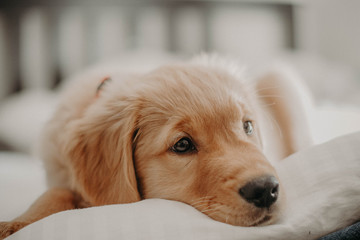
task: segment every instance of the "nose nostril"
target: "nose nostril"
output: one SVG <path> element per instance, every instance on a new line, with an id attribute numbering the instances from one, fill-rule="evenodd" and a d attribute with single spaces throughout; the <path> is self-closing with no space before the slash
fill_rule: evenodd
<path id="1" fill-rule="evenodd" d="M 272 188 L 270 193 L 272 197 L 277 197 L 278 192 L 278 188 L 279 186 L 278 185 L 276 186 L 273 188 Z"/>
<path id="2" fill-rule="evenodd" d="M 260 208 L 270 207 L 273 203 L 277 200 L 279 192 L 279 184 L 276 178 L 272 176 L 264 176 L 255 179 L 249 182 L 239 190 L 239 194 L 247 201 L 251 203 Z"/>

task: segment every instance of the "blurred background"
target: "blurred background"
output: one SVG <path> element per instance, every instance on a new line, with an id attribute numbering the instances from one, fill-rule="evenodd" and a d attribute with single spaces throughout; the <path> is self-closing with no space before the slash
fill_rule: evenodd
<path id="1" fill-rule="evenodd" d="M 280 61 L 292 66 L 304 79 L 312 94 L 320 117 L 314 117 L 314 128 L 321 129 L 314 135 L 318 143 L 342 134 L 359 130 L 360 120 L 360 0 L 314 0 L 202 0 L 195 1 L 127 0 L 0 0 L 0 149 L 29 153 L 43 124 L 51 113 L 57 101 L 57 90 L 66 78 L 88 66 L 107 61 L 116 61 L 120 64 L 137 66 L 174 59 L 186 59 L 201 52 L 215 52 L 237 58 L 248 67 L 250 72 L 274 62 Z"/>

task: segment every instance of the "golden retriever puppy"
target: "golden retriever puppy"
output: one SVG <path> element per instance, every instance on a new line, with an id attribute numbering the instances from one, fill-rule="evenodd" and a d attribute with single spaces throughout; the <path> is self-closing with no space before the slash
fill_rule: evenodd
<path id="1" fill-rule="evenodd" d="M 305 121 L 298 121 L 302 113 L 302 100 L 296 96 L 297 90 L 289 84 L 287 78 L 275 73 L 266 76 L 255 82 L 248 82 L 235 65 L 214 57 L 204 56 L 189 63 L 164 66 L 147 73 L 93 72 L 79 76 L 77 81 L 69 85 L 56 112 L 45 128 L 42 143 L 42 156 L 47 172 L 49 190 L 38 199 L 25 214 L 12 221 L 0 225 L 1 236 L 6 236 L 26 225 L 54 213 L 69 209 L 110 204 L 130 203 L 150 198 L 162 198 L 187 203 L 215 220 L 239 226 L 256 226 L 270 224 L 277 220 L 284 200 L 280 179 L 264 153 L 265 136 L 277 145 L 277 159 L 292 153 L 307 144 L 308 139 L 296 137 L 297 127 L 306 125 Z M 269 135 L 265 112 L 278 124 L 282 135 Z"/>

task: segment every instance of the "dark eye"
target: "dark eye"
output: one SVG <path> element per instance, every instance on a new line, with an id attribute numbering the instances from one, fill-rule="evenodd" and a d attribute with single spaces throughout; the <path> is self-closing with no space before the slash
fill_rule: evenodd
<path id="1" fill-rule="evenodd" d="M 252 134 L 254 130 L 253 126 L 252 121 L 245 121 L 243 124 L 243 126 L 244 130 L 247 135 L 251 135 Z"/>
<path id="2" fill-rule="evenodd" d="M 189 153 L 195 151 L 196 149 L 194 145 L 190 139 L 186 137 L 182 138 L 172 146 L 171 150 L 176 153 L 180 154 Z"/>

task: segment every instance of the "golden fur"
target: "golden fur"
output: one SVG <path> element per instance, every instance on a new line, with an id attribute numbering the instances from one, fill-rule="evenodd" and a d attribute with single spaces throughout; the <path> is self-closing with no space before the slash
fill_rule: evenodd
<path id="1" fill-rule="evenodd" d="M 275 170 L 264 155 L 264 132 L 261 128 L 263 108 L 258 97 L 262 89 L 253 89 L 236 68 L 220 60 L 206 58 L 189 63 L 165 66 L 145 74 L 93 73 L 77 77 L 81 79 L 69 85 L 54 116 L 46 126 L 42 142 L 42 152 L 48 176 L 49 190 L 38 201 L 44 211 L 38 212 L 39 203 L 35 203 L 26 214 L 9 223 L 1 223 L 0 230 L 4 236 L 17 230 L 22 226 L 59 211 L 78 207 L 135 202 L 146 198 L 161 198 L 180 201 L 191 205 L 216 220 L 234 225 L 251 226 L 271 223 L 276 220 L 283 204 L 284 193 L 280 190 L 279 199 L 269 208 L 257 208 L 240 197 L 238 190 L 250 180 L 260 176 L 269 175 L 277 177 Z M 189 137 L 197 147 L 195 152 L 184 154 L 175 154 L 170 148 L 182 137 Z M 284 123 L 289 136 L 285 142 L 278 141 L 283 157 L 297 150 L 290 136 L 292 125 Z M 281 109 L 274 108 L 271 112 L 282 111 L 282 114 L 273 115 L 276 121 L 281 122 L 280 116 L 286 120 L 292 112 L 285 112 L 289 107 L 280 105 Z M 96 88 L 105 75 L 110 75 L 113 80 L 104 85 L 96 98 Z M 252 120 L 255 129 L 252 135 L 244 133 L 243 122 Z M 272 89 L 267 87 L 263 89 L 268 92 Z M 26 222 L 19 228 L 17 224 Z"/>

